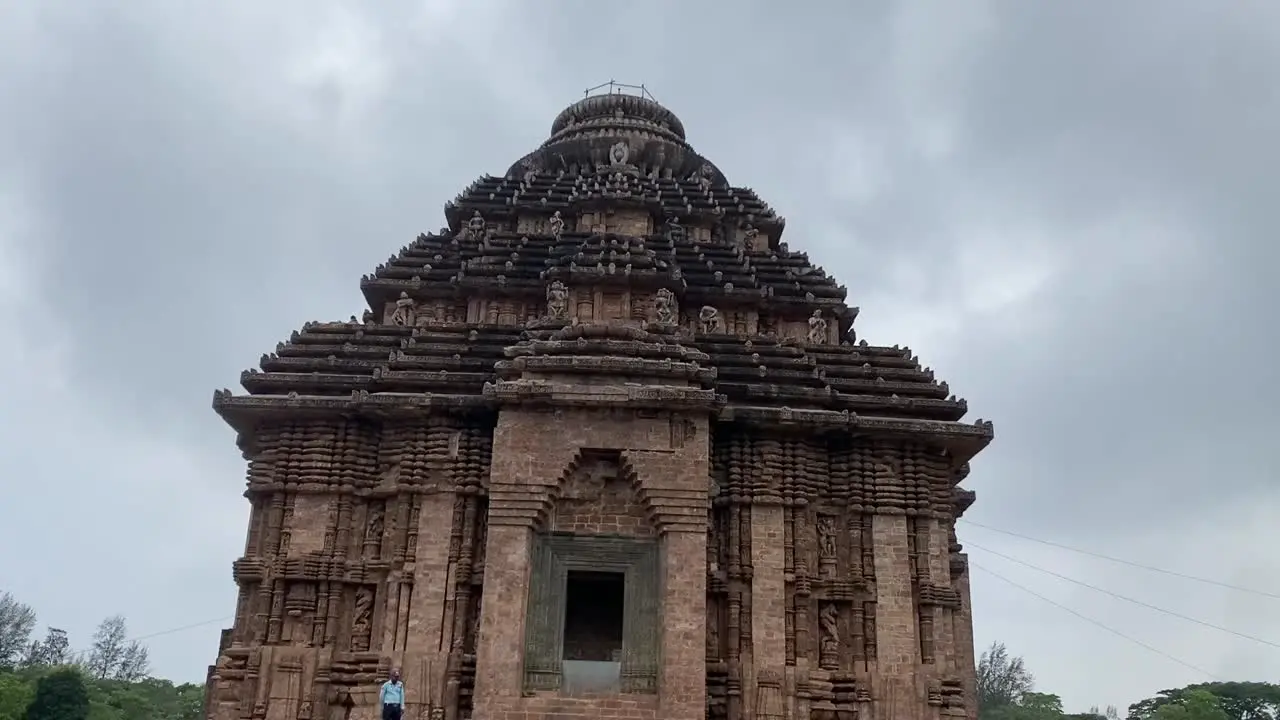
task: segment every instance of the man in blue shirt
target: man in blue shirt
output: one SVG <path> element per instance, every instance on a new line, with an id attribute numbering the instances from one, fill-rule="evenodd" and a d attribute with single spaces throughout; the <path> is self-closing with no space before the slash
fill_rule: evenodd
<path id="1" fill-rule="evenodd" d="M 382 710 L 381 714 L 382 720 L 401 720 L 404 706 L 404 686 L 400 678 L 400 672 L 398 668 L 393 668 L 390 673 L 389 680 L 383 683 L 379 695 Z"/>

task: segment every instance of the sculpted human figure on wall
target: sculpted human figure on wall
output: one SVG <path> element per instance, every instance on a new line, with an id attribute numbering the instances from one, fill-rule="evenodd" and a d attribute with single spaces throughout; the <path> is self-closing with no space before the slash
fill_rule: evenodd
<path id="1" fill-rule="evenodd" d="M 685 236 L 685 231 L 683 227 L 680 223 L 679 218 L 673 215 L 671 215 L 666 218 L 664 234 L 669 242 L 679 242 L 683 240 Z"/>
<path id="2" fill-rule="evenodd" d="M 835 558 L 836 552 L 836 539 L 835 518 L 829 515 L 820 515 L 817 519 L 817 531 L 819 543 L 819 558 L 824 560 Z"/>
<path id="3" fill-rule="evenodd" d="M 722 332 L 723 326 L 719 310 L 714 307 L 708 305 L 702 307 L 699 314 L 699 320 L 702 332 L 709 334 L 713 334 Z"/>
<path id="4" fill-rule="evenodd" d="M 398 299 L 395 302 L 395 307 L 390 318 L 390 322 L 395 325 L 406 326 L 412 326 L 415 321 L 415 301 L 408 296 L 407 292 L 401 292 Z"/>
<path id="5" fill-rule="evenodd" d="M 558 240 L 560 239 L 565 226 L 565 222 L 561 216 L 561 212 L 557 210 L 553 214 L 548 223 L 548 225 L 552 235 Z"/>
<path id="6" fill-rule="evenodd" d="M 381 542 L 384 529 L 384 524 L 385 514 L 383 508 L 374 506 L 370 510 L 368 523 L 366 528 L 365 543 L 375 547 L 379 546 Z"/>
<path id="7" fill-rule="evenodd" d="M 560 281 L 558 280 L 551 283 L 547 290 L 547 313 L 550 318 L 560 320 L 567 319 L 569 306 L 569 297 L 568 288 Z"/>
<path id="8" fill-rule="evenodd" d="M 833 603 L 825 603 L 819 611 L 819 622 L 821 631 L 819 648 L 820 652 L 820 665 L 830 668 L 837 663 L 839 643 L 839 611 L 837 605 Z"/>
<path id="9" fill-rule="evenodd" d="M 670 290 L 666 288 L 662 288 L 658 290 L 655 302 L 655 312 L 657 322 L 665 324 L 672 324 L 677 322 L 678 314 L 677 300 L 675 294 Z"/>
<path id="10" fill-rule="evenodd" d="M 696 181 L 702 191 L 708 191 L 712 185 L 712 179 L 714 172 L 710 164 L 704 163 L 693 175 L 692 179 Z"/>
<path id="11" fill-rule="evenodd" d="M 818 344 L 825 343 L 827 339 L 828 322 L 822 316 L 821 310 L 815 310 L 808 321 L 809 329 L 807 335 L 808 342 L 812 344 Z"/>
<path id="12" fill-rule="evenodd" d="M 372 614 L 374 602 L 374 590 L 367 586 L 361 586 L 356 591 L 353 606 L 353 614 L 352 631 L 354 650 L 363 651 L 368 649 L 372 627 Z"/>
<path id="13" fill-rule="evenodd" d="M 471 241 L 478 241 L 483 238 L 486 226 L 486 222 L 479 211 L 475 211 L 467 226 Z"/>

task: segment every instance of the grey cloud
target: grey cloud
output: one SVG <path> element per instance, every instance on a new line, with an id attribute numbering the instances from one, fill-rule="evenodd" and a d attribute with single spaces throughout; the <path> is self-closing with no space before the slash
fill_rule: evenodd
<path id="1" fill-rule="evenodd" d="M 1277 507 L 1267 442 L 1277 429 L 1274 326 L 1277 211 L 1269 189 L 1277 159 L 1276 9 L 1263 4 L 1124 4 L 1102 7 L 989 1 L 942 7 L 929 2 L 861 3 L 841 15 L 757 2 L 722 8 L 655 1 L 643 11 L 564 1 L 537 10 L 524 3 L 222 3 L 193 15 L 157 2 L 15 3 L 0 44 L 0 188 L 19 198 L 35 235 L 0 237 L 0 256 L 30 290 L 18 300 L 0 291 L 6 337 L 0 364 L 12 377 L 31 377 L 0 410 L 5 475 L 29 479 L 0 510 L 0 539 L 8 546 L 38 536 L 43 557 L 0 568 L 0 580 L 83 639 L 100 616 L 123 610 L 141 633 L 226 615 L 233 595 L 227 569 L 242 540 L 241 464 L 229 433 L 207 409 L 209 396 L 304 321 L 359 313 L 358 278 L 416 234 L 441 225 L 440 205 L 481 173 L 499 173 L 544 137 L 553 115 L 586 87 L 609 78 L 645 83 L 686 122 L 694 146 L 789 217 L 788 240 L 847 283 L 869 340 L 909 345 L 997 428 L 997 442 L 974 465 L 975 521 L 1208 575 L 1235 576 L 1263 561 L 1249 547 L 1275 544 L 1268 516 L 1239 509 Z M 1131 700 L 1197 678 L 1190 672 L 978 573 L 974 577 L 979 640 L 1006 639 L 1071 706 Z M 973 551 L 979 563 L 1216 673 L 1274 675 L 1280 664 L 1241 641 L 1112 605 Z M 1261 635 L 1280 636 L 1280 623 L 1253 599 L 1154 580 L 1123 592 Z M 1133 580 L 1102 565 L 971 530 L 975 541 L 1115 590 Z M 160 671 L 196 680 L 216 645 L 216 625 L 153 639 Z M 94 543 L 51 531 L 32 509 L 56 502 Z M 94 603 L 68 599 L 80 572 L 97 584 Z M 126 568 L 147 568 L 146 582 L 129 581 Z"/>

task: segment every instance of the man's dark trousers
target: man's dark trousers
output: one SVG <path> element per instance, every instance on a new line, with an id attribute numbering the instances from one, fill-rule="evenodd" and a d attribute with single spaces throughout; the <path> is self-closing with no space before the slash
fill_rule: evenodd
<path id="1" fill-rule="evenodd" d="M 401 720 L 402 716 L 402 706 L 397 704 L 384 704 L 382 707 L 382 720 Z"/>

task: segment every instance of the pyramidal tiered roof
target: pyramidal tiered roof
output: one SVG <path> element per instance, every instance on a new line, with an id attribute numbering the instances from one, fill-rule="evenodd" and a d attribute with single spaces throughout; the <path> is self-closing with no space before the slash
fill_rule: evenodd
<path id="1" fill-rule="evenodd" d="M 959 423 L 967 408 L 907 348 L 875 346 L 855 339 L 853 325 L 859 310 L 846 304 L 847 289 L 781 240 L 785 224 L 751 189 L 731 186 L 717 168 L 690 148 L 678 117 L 648 97 L 612 94 L 585 98 L 557 116 L 549 139 L 499 177 L 483 176 L 444 208 L 448 226 L 420 236 L 360 281 L 370 309 L 346 322 L 309 323 L 240 377 L 247 395 L 216 391 L 213 406 L 247 440 L 258 422 L 272 417 L 335 413 L 390 417 L 436 409 L 447 412 L 490 412 L 509 402 L 526 402 L 564 391 L 564 378 L 594 374 L 624 378 L 610 401 L 636 405 L 699 402 L 716 407 L 722 420 L 794 423 L 940 436 L 961 461 L 981 449 L 993 436 L 990 422 Z"/>

